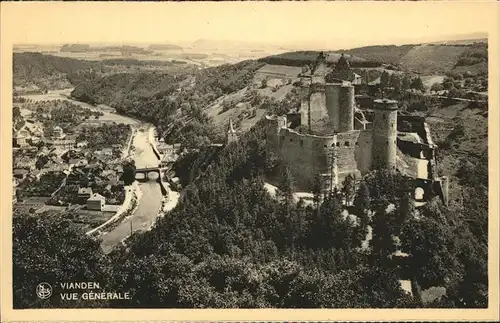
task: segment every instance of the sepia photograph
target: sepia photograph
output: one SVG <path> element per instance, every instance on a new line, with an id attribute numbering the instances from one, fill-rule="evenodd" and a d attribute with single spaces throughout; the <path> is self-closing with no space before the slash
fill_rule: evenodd
<path id="1" fill-rule="evenodd" d="M 498 69 L 491 75 L 493 61 L 498 65 L 498 34 L 493 38 L 495 5 L 491 3 L 257 3 L 84 3 L 2 4 L 2 63 L 2 113 L 2 232 L 8 235 L 1 260 L 11 268 L 2 279 L 2 289 L 8 293 L 10 310 L 79 309 L 93 311 L 109 309 L 389 309 L 498 310 L 498 208 L 491 185 L 497 188 L 498 142 L 498 111 L 490 112 L 492 81 L 498 101 Z"/>

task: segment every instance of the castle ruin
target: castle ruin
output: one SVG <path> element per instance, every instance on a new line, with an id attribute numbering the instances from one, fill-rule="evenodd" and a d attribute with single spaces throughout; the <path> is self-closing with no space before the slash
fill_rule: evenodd
<path id="1" fill-rule="evenodd" d="M 314 178 L 318 173 L 322 176 L 325 191 L 340 186 L 349 174 L 358 179 L 373 170 L 388 169 L 411 179 L 417 188 L 415 194 L 416 200 L 425 201 L 438 194 L 446 204 L 448 197 L 448 178 L 438 177 L 435 168 L 435 145 L 432 140 L 429 129 L 424 119 L 412 116 L 398 116 L 398 101 L 383 99 L 374 100 L 371 111 L 362 111 L 356 105 L 354 84 L 340 78 L 353 74 L 346 58 L 342 55 L 331 73 L 325 55 L 320 53 L 309 79 L 302 88 L 302 99 L 299 113 L 288 113 L 284 116 L 266 116 L 267 148 L 272 150 L 289 166 L 297 189 L 311 192 Z"/>

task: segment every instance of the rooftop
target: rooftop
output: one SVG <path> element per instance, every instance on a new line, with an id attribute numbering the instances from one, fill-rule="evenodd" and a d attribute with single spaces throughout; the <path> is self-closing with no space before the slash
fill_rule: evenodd
<path id="1" fill-rule="evenodd" d="M 94 193 L 87 201 L 101 201 L 105 200 L 105 197 L 103 196 L 98 193 Z"/>

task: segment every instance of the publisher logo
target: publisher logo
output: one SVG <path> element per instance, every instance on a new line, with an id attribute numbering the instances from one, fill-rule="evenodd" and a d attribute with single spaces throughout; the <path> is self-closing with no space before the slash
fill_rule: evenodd
<path id="1" fill-rule="evenodd" d="M 44 282 L 39 284 L 38 285 L 36 288 L 36 292 L 37 296 L 41 299 L 49 299 L 52 294 L 52 286 L 49 284 Z"/>

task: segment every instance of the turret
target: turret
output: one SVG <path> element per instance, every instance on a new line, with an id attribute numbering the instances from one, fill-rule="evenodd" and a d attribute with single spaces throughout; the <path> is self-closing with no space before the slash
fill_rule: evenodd
<path id="1" fill-rule="evenodd" d="M 373 168 L 376 169 L 384 168 L 392 170 L 396 170 L 397 144 L 397 109 L 398 111 L 397 101 L 384 99 L 374 100 L 373 138 L 373 145 L 372 149 L 373 163 Z"/>

